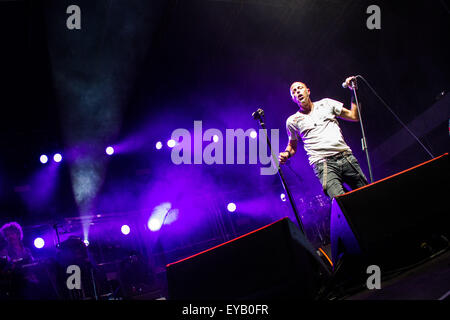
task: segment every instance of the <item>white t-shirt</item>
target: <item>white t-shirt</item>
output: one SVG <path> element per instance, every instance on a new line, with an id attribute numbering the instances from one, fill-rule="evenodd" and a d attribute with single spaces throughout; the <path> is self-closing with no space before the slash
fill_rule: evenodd
<path id="1" fill-rule="evenodd" d="M 351 151 L 350 147 L 345 142 L 336 117 L 341 114 L 343 106 L 341 102 L 328 98 L 315 102 L 313 102 L 314 106 L 313 110 L 308 114 L 303 114 L 298 111 L 287 119 L 286 124 L 287 133 L 290 140 L 298 140 L 299 136 L 303 141 L 305 150 L 308 156 L 310 165 L 326 157 L 334 155 L 343 151 Z"/>

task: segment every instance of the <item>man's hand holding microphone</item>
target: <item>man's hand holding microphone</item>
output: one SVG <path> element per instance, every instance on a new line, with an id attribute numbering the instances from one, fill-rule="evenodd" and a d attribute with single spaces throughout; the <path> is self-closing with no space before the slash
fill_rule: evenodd
<path id="1" fill-rule="evenodd" d="M 345 82 L 342 83 L 342 87 L 345 88 L 347 88 L 352 89 L 353 85 L 356 87 L 356 76 L 349 76 L 351 77 L 346 78 Z"/>

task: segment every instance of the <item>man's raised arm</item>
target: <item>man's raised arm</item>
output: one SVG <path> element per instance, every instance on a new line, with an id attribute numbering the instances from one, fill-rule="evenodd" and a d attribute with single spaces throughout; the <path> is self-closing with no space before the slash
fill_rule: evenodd
<path id="1" fill-rule="evenodd" d="M 351 105 L 350 109 L 343 107 L 340 115 L 338 116 L 341 118 L 350 121 L 359 121 L 359 115 L 357 106 L 352 97 Z M 356 77 L 353 76 L 346 78 L 345 83 L 346 83 L 348 88 L 351 88 L 351 81 L 355 79 L 355 78 Z"/>
<path id="2" fill-rule="evenodd" d="M 358 109 L 356 103 L 352 101 L 350 110 L 344 107 L 343 107 L 340 115 L 338 116 L 341 118 L 350 121 L 359 121 L 359 116 Z"/>

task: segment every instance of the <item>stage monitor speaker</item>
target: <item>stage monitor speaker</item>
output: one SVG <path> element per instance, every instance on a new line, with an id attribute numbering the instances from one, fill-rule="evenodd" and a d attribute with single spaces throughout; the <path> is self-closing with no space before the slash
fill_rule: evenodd
<path id="1" fill-rule="evenodd" d="M 210 300 L 220 300 L 229 299 L 236 300 L 259 299 L 263 298 L 272 299 L 295 298 L 313 299 L 322 284 L 330 275 L 330 268 L 322 261 L 296 225 L 286 217 L 273 223 L 232 240 L 174 263 L 168 264 L 166 271 L 168 286 L 169 299 Z"/>
<path id="2" fill-rule="evenodd" d="M 359 257 L 368 265 L 374 264 L 385 270 L 406 266 L 419 261 L 427 256 L 431 252 L 434 246 L 442 245 L 442 241 L 449 238 L 449 211 L 448 207 L 449 185 L 449 163 L 448 153 L 441 156 L 389 177 L 334 198 L 332 205 L 330 233 L 332 249 L 332 260 L 335 267 L 339 258 L 342 254 L 353 257 Z"/>

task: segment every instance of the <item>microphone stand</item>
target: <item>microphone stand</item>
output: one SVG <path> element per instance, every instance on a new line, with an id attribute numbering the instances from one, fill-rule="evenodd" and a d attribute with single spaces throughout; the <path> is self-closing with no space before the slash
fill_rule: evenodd
<path id="1" fill-rule="evenodd" d="M 362 137 L 361 142 L 362 140 L 362 150 L 365 151 L 368 167 L 370 179 L 370 182 L 373 183 L 373 178 L 371 166 L 367 144 L 364 127 L 361 114 L 359 103 L 356 89 L 357 91 L 356 77 L 355 80 L 350 82 L 350 86 L 354 95 L 357 108 L 359 116 L 359 122 L 361 127 Z"/>
<path id="2" fill-rule="evenodd" d="M 299 228 L 306 238 L 306 234 L 302 223 L 296 206 L 291 193 L 284 178 L 281 168 L 279 164 L 278 159 L 273 153 L 270 140 L 265 126 L 264 119 L 264 112 L 261 108 L 256 111 L 252 115 L 255 120 L 259 120 L 259 122 L 266 136 L 267 141 L 272 157 L 274 161 L 277 166 L 278 172 L 280 179 L 288 197 L 296 218 Z"/>
<path id="3" fill-rule="evenodd" d="M 59 248 L 60 246 L 60 239 L 58 229 L 58 225 L 55 223 L 53 226 L 53 227 L 55 230 L 57 238 L 57 242 L 56 247 Z"/>

